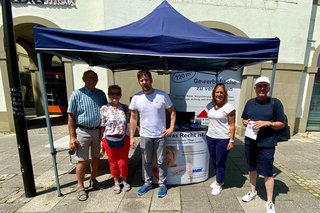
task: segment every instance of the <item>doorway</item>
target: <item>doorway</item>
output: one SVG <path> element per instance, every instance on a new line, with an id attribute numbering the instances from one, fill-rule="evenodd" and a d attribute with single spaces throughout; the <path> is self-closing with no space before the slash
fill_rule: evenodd
<path id="1" fill-rule="evenodd" d="M 309 131 L 320 131 L 320 68 L 318 68 L 318 71 L 316 75 L 315 74 L 315 79 L 313 89 L 310 106 L 307 124 L 306 130 Z"/>

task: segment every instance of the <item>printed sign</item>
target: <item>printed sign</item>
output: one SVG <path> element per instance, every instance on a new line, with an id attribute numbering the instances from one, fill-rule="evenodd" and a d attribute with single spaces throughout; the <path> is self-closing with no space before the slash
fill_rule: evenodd
<path id="1" fill-rule="evenodd" d="M 208 179 L 209 161 L 209 155 L 206 142 L 206 131 L 191 131 L 181 132 L 177 132 L 173 132 L 167 139 L 166 156 L 167 165 L 168 169 L 167 182 L 168 185 L 177 185 L 195 183 L 204 181 Z M 158 167 L 156 163 L 156 153 L 153 162 L 153 182 L 158 184 Z"/>
<path id="2" fill-rule="evenodd" d="M 202 125 L 207 125 L 207 114 L 208 110 L 207 108 L 208 104 L 212 101 L 212 91 L 216 83 L 224 83 L 228 89 L 228 101 L 236 107 L 234 108 L 238 108 L 239 104 L 240 91 L 241 85 L 241 71 L 234 71 L 226 70 L 215 76 L 215 72 L 192 72 L 194 71 L 186 72 L 175 72 L 171 75 L 170 90 L 170 96 L 177 111 L 188 112 L 195 112 L 196 119 L 202 119 Z"/>
<path id="3" fill-rule="evenodd" d="M 206 142 L 206 131 L 189 131 L 187 132 L 173 132 L 171 136 L 167 137 L 167 143 L 166 156 L 168 168 L 168 175 L 167 180 L 168 184 L 187 184 L 200 182 L 208 179 L 209 161 L 209 155 Z"/>

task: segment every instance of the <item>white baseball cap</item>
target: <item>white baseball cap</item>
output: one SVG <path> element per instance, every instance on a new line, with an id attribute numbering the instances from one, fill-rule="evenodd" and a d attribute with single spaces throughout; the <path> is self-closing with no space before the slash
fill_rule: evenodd
<path id="1" fill-rule="evenodd" d="M 270 81 L 268 77 L 264 76 L 260 76 L 262 77 L 257 78 L 255 82 L 255 86 L 256 85 L 259 83 L 264 82 L 269 84 L 270 86 Z"/>

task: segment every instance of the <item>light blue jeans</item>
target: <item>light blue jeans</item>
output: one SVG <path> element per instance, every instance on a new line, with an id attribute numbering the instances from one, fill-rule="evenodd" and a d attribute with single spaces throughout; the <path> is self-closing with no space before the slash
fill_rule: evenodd
<path id="1" fill-rule="evenodd" d="M 154 171 L 153 164 L 153 160 L 157 160 L 158 170 L 158 174 L 154 174 L 155 175 L 159 177 L 159 181 L 158 182 L 160 186 L 166 184 L 167 174 L 166 152 L 166 142 L 165 138 L 152 138 L 140 137 L 140 146 L 142 154 L 142 167 L 144 176 L 144 180 L 146 184 L 152 184 L 153 177 L 153 169 Z"/>

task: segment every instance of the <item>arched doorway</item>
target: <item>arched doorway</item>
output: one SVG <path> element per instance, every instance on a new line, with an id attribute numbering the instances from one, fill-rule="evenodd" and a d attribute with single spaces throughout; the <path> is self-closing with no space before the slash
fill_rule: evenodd
<path id="1" fill-rule="evenodd" d="M 32 23 L 23 22 L 14 25 L 14 30 L 16 37 L 17 48 L 17 52 L 20 57 L 18 62 L 21 79 L 22 86 L 26 79 L 27 81 L 27 85 L 22 87 L 22 91 L 26 88 L 24 103 L 26 115 L 30 115 L 33 111 L 35 116 L 44 115 L 44 110 L 42 104 L 42 96 L 40 88 L 40 81 L 37 61 L 36 58 L 36 53 L 34 49 L 34 41 L 32 29 L 35 25 L 42 25 L 43 21 L 41 18 L 37 19 L 32 17 Z M 43 64 L 45 80 L 45 84 L 47 91 L 47 97 L 49 108 L 49 113 L 56 114 L 66 113 L 67 103 L 66 85 L 64 63 L 60 57 L 45 53 L 41 56 L 43 57 Z M 35 24 L 33 20 L 37 20 Z"/>

